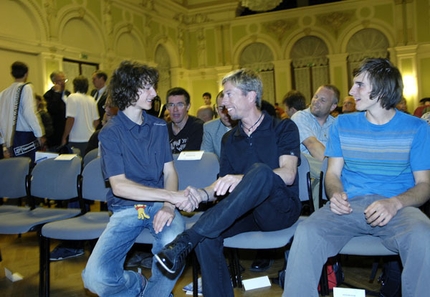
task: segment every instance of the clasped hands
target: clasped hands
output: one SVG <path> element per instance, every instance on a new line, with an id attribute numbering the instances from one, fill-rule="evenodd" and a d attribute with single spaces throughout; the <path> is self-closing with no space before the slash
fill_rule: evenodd
<path id="1" fill-rule="evenodd" d="M 174 205 L 180 210 L 182 210 L 186 212 L 190 212 L 196 209 L 202 201 L 206 201 L 206 193 L 201 189 L 189 186 L 183 191 L 183 195 L 182 198 Z"/>

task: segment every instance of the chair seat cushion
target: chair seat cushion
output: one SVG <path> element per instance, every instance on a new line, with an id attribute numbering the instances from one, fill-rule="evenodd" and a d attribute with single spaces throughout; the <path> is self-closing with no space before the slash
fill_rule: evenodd
<path id="1" fill-rule="evenodd" d="M 1 205 L 0 208 L 0 213 L 1 215 L 9 213 L 14 213 L 24 211 L 28 211 L 30 210 L 29 207 L 25 207 L 9 205 Z"/>
<path id="2" fill-rule="evenodd" d="M 45 208 L 38 208 L 31 210 L 14 213 L 2 214 L 0 217 L 0 234 L 19 234 L 28 232 L 36 230 L 41 226 L 46 223 L 54 221 L 62 220 L 74 217 L 80 215 L 80 209 L 67 209 Z"/>
<path id="3" fill-rule="evenodd" d="M 367 256 L 372 256 L 379 255 L 377 256 L 393 255 L 397 255 L 397 252 L 391 251 L 386 248 L 382 243 L 381 238 L 369 235 L 362 235 L 364 236 L 353 237 L 342 249 L 339 253 L 342 254 L 354 255 Z"/>
<path id="4" fill-rule="evenodd" d="M 290 242 L 292 237 L 293 237 L 298 224 L 307 217 L 300 217 L 297 222 L 288 228 L 275 231 L 254 231 L 241 233 L 231 237 L 225 238 L 224 242 L 224 246 L 229 248 L 250 249 L 267 249 L 284 247 L 286 245 Z"/>
<path id="5" fill-rule="evenodd" d="M 108 212 L 104 211 L 102 212 L 88 212 L 83 215 L 78 217 L 50 223 L 44 225 L 41 232 L 44 237 L 59 239 L 64 240 L 88 240 L 95 239 L 99 238 L 105 229 L 109 221 L 109 216 Z"/>

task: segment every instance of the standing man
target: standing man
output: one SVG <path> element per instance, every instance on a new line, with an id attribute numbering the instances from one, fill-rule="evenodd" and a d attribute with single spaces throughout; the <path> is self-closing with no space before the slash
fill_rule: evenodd
<path id="1" fill-rule="evenodd" d="M 171 122 L 168 124 L 168 128 L 171 150 L 174 155 L 182 151 L 199 150 L 202 141 L 203 133 L 203 126 L 204 122 L 198 118 L 187 114 L 191 106 L 190 101 L 190 95 L 185 89 L 178 87 L 170 89 L 167 93 L 166 100 L 167 101 L 166 106 L 170 113 Z"/>
<path id="2" fill-rule="evenodd" d="M 223 135 L 237 125 L 237 120 L 232 120 L 222 102 L 224 95 L 222 91 L 217 95 L 216 102 L 216 108 L 219 118 L 204 124 L 203 129 L 204 130 L 202 143 L 200 149 L 207 152 L 212 152 L 216 154 L 220 159 L 221 155 L 221 143 Z"/>
<path id="3" fill-rule="evenodd" d="M 99 116 L 96 104 L 91 96 L 86 95 L 89 85 L 88 79 L 83 76 L 78 76 L 73 80 L 74 92 L 76 93 L 71 94 L 68 98 L 66 106 L 66 123 L 61 144 L 66 146 L 67 142 L 71 147 L 79 148 L 81 156 L 83 156 L 89 140 L 99 123 Z"/>
<path id="4" fill-rule="evenodd" d="M 343 101 L 342 109 L 342 113 L 348 113 L 355 112 L 356 110 L 356 105 L 354 97 L 350 96 L 346 96 Z"/>
<path id="5" fill-rule="evenodd" d="M 52 119 L 53 131 L 52 135 L 47 138 L 47 146 L 50 151 L 55 151 L 61 144 L 62 136 L 64 131 L 66 119 L 66 104 L 67 98 L 71 93 L 65 89 L 66 85 L 67 79 L 63 71 L 55 71 L 51 73 L 50 78 L 54 86 L 43 95 L 47 104 L 47 110 Z"/>
<path id="6" fill-rule="evenodd" d="M 185 229 L 184 222 L 175 205 L 187 211 L 188 200 L 184 193 L 176 192 L 178 187 L 178 179 L 169 145 L 166 122 L 146 113 L 152 107 L 152 101 L 157 94 L 154 88 L 158 80 L 158 73 L 154 68 L 124 60 L 113 74 L 109 86 L 113 104 L 119 108 L 118 114 L 107 123 L 99 135 L 103 175 L 110 182 L 111 188 L 107 195 L 108 207 L 113 213 L 107 226 L 97 243 L 82 274 L 85 287 L 100 296 L 169 296 L 181 271 L 180 269 L 174 276 L 164 274 L 153 260 L 151 279 L 147 280 L 140 273 L 123 269 L 126 255 L 143 229 L 148 227 L 155 239 L 151 250 L 154 254 L 160 251 L 163 246 Z"/>
<path id="7" fill-rule="evenodd" d="M 42 146 L 44 142 L 44 131 L 41 121 L 36 112 L 36 100 L 34 95 L 32 86 L 26 83 L 28 76 L 28 67 L 25 63 L 17 61 L 11 65 L 11 74 L 14 79 L 12 85 L 4 90 L 0 94 L 0 137 L 2 144 L 3 157 L 14 157 L 25 156 L 30 157 L 34 164 L 37 147 Z"/>
<path id="8" fill-rule="evenodd" d="M 91 91 L 91 95 L 95 98 L 97 105 L 98 112 L 100 117 L 99 119 L 99 123 L 96 129 L 101 129 L 102 125 L 102 121 L 105 111 L 104 106 L 107 98 L 107 94 L 106 89 L 107 88 L 106 83 L 108 77 L 106 73 L 100 70 L 98 70 L 93 73 L 92 78 L 92 82 L 95 88 Z"/>
<path id="9" fill-rule="evenodd" d="M 430 219 L 417 208 L 430 198 L 430 161 L 428 154 L 430 143 L 430 129 L 427 123 L 395 109 L 395 105 L 401 100 L 403 87 L 402 77 L 398 69 L 385 59 L 367 59 L 354 72 L 354 83 L 350 91 L 356 102 L 357 113 L 340 115 L 332 126 L 326 150 L 326 154 L 329 158 L 325 181 L 327 195 L 330 199 L 330 203 L 315 212 L 297 228 L 288 261 L 286 272 L 284 296 L 318 296 L 317 288 L 323 265 L 329 257 L 335 256 L 349 240 L 355 236 L 366 234 L 379 237 L 386 248 L 399 254 L 403 264 L 402 283 L 402 296 L 426 296 L 430 290 L 430 252 Z"/>
<path id="10" fill-rule="evenodd" d="M 211 185 L 203 189 L 187 188 L 190 192 L 190 199 L 198 202 L 213 201 L 220 197 L 225 197 L 205 212 L 192 228 L 185 231 L 155 256 L 158 261 L 167 271 L 173 273 L 182 269 L 186 256 L 194 247 L 201 267 L 203 286 L 203 296 L 208 297 L 233 297 L 234 295 L 230 277 L 223 252 L 223 239 L 246 231 L 270 231 L 286 228 L 294 224 L 300 215 L 301 205 L 298 194 L 297 171 L 300 154 L 298 129 L 291 120 L 278 121 L 261 110 L 262 80 L 253 70 L 242 69 L 232 72 L 223 78 L 224 96 L 222 102 L 232 119 L 240 123 L 223 137 L 220 165 L 220 178 Z"/>
<path id="11" fill-rule="evenodd" d="M 213 112 L 213 114 L 215 118 L 217 117 L 216 104 L 214 104 L 212 106 L 211 99 L 212 98 L 211 93 L 207 92 L 206 92 L 204 93 L 203 93 L 202 97 L 204 101 L 204 105 L 209 106 L 210 106 Z"/>

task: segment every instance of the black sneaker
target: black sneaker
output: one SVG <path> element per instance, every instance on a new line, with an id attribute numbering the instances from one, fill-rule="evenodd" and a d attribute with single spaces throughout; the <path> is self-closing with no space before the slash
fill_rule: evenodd
<path id="1" fill-rule="evenodd" d="M 170 273 L 174 274 L 184 266 L 184 263 L 187 256 L 191 251 L 193 247 L 192 243 L 184 240 L 184 236 L 178 235 L 175 240 L 165 246 L 162 251 L 155 255 L 156 259 L 164 269 Z"/>

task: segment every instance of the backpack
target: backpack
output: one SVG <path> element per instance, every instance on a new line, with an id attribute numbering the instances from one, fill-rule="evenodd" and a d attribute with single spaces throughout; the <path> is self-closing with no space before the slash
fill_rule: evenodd
<path id="1" fill-rule="evenodd" d="M 396 257 L 392 257 L 387 260 L 383 265 L 382 273 L 378 280 L 381 284 L 380 297 L 401 297 L 401 280 L 402 266 L 400 260 Z"/>

